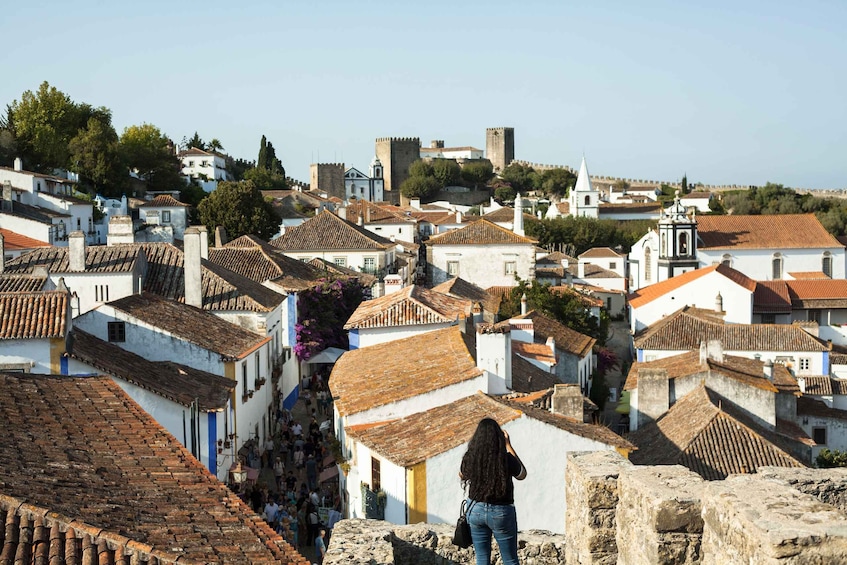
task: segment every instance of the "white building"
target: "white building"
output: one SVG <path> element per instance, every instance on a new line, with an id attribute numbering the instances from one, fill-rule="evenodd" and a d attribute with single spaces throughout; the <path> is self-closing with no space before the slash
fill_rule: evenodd
<path id="1" fill-rule="evenodd" d="M 193 147 L 185 151 L 179 152 L 178 157 L 182 164 L 182 175 L 197 181 L 206 192 L 212 192 L 217 186 L 218 182 L 233 180 L 231 175 L 227 172 L 225 156 L 216 152 L 209 152 Z"/>
<path id="2" fill-rule="evenodd" d="M 576 184 L 570 191 L 568 199 L 570 215 L 577 217 L 582 217 L 599 218 L 600 192 L 593 187 L 587 168 L 585 157 L 583 157 L 578 174 Z"/>
<path id="3" fill-rule="evenodd" d="M 138 208 L 140 221 L 148 226 L 148 230 L 156 234 L 157 240 L 171 242 L 175 239 L 183 239 L 185 230 L 188 225 L 188 211 L 189 205 L 181 202 L 169 194 L 161 194 L 156 196 L 151 200 L 147 201 Z M 152 240 L 148 234 L 148 242 Z"/>
<path id="4" fill-rule="evenodd" d="M 59 374 L 63 365 L 68 361 L 64 356 L 67 349 L 68 335 L 72 327 L 70 312 L 71 299 L 66 289 L 46 292 L 0 292 L 0 317 L 3 321 L 0 328 L 0 371 L 49 374 Z"/>
<path id="5" fill-rule="evenodd" d="M 363 200 L 371 202 L 379 202 L 384 200 L 384 189 L 383 166 L 379 159 L 375 156 L 371 162 L 369 167 L 368 176 L 357 169 L 352 167 L 346 170 L 344 174 L 345 192 L 345 200 L 349 201 L 354 198 L 358 200 Z"/>

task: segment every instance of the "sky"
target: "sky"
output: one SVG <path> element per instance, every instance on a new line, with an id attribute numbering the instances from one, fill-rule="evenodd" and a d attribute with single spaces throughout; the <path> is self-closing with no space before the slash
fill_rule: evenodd
<path id="1" fill-rule="evenodd" d="M 118 134 L 127 126 L 151 122 L 178 143 L 197 131 L 204 140 L 218 138 L 230 156 L 255 160 L 262 134 L 267 136 L 290 176 L 307 181 L 310 162 L 339 162 L 367 171 L 377 137 L 419 137 L 426 147 L 435 138 L 449 145 L 485 148 L 486 127 L 514 126 L 516 159 L 577 167 L 584 154 L 591 174 L 666 181 L 687 180 L 709 184 L 763 184 L 769 180 L 797 188 L 847 188 L 847 1 L 610 1 L 480 0 L 411 2 L 371 0 L 181 2 L 161 1 L 129 2 L 44 0 L 5 7 L 0 35 L 0 104 L 8 104 L 47 81 L 77 101 L 110 108 Z"/>

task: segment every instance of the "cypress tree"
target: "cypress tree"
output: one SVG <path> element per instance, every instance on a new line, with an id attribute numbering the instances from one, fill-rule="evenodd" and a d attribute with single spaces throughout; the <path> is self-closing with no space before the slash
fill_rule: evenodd
<path id="1" fill-rule="evenodd" d="M 265 136 L 263 134 L 261 141 L 260 148 L 256 165 L 258 169 L 268 170 L 268 144 Z"/>

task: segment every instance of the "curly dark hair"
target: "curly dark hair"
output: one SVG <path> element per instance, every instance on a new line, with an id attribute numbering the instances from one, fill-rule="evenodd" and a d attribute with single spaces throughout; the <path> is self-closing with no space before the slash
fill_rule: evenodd
<path id="1" fill-rule="evenodd" d="M 468 445 L 468 449 L 462 460 L 461 466 L 462 486 L 467 487 L 468 483 L 473 484 L 481 500 L 486 500 L 492 498 L 500 498 L 506 495 L 508 489 L 509 479 L 507 463 L 507 454 L 504 434 L 497 422 L 489 417 L 480 421 L 476 430 Z"/>

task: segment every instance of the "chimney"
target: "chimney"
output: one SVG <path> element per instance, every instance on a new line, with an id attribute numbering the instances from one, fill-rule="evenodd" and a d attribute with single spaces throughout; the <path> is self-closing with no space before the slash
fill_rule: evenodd
<path id="1" fill-rule="evenodd" d="M 722 343 L 720 340 L 709 340 L 707 343 L 708 357 L 718 362 L 724 362 L 724 357 Z"/>
<path id="2" fill-rule="evenodd" d="M 457 210 L 456 213 L 456 223 L 462 223 L 463 219 L 463 216 L 461 211 Z"/>
<path id="3" fill-rule="evenodd" d="M 362 212 L 360 212 L 357 218 L 357 225 L 361 227 L 364 226 L 364 219 L 361 213 Z"/>
<path id="4" fill-rule="evenodd" d="M 22 171 L 22 161 L 20 157 L 16 157 L 14 160 L 14 171 Z"/>
<path id="5" fill-rule="evenodd" d="M 638 413 L 638 428 L 645 424 L 656 420 L 668 411 L 670 406 L 669 387 L 669 379 L 667 371 L 663 369 L 639 369 L 637 379 Z"/>
<path id="6" fill-rule="evenodd" d="M 525 293 L 524 293 L 521 298 L 520 302 L 521 306 L 521 315 L 526 315 L 528 310 L 527 305 L 527 297 Z"/>
<path id="7" fill-rule="evenodd" d="M 85 272 L 85 234 L 81 231 L 72 231 L 68 237 L 68 250 L 69 270 L 73 272 Z"/>
<path id="8" fill-rule="evenodd" d="M 107 235 L 107 245 L 114 245 L 119 244 L 134 243 L 135 236 L 132 218 L 126 215 L 120 215 L 118 216 L 111 216 L 109 219 Z"/>
<path id="9" fill-rule="evenodd" d="M 222 226 L 217 226 L 215 229 L 215 247 L 220 248 L 224 246 L 228 241 L 228 240 L 225 228 Z"/>
<path id="10" fill-rule="evenodd" d="M 566 284 L 568 287 L 573 288 L 573 277 L 572 273 L 568 270 L 567 269 L 570 267 L 566 267 Z"/>
<path id="11" fill-rule="evenodd" d="M 4 238 L 1 232 L 0 235 L 0 275 L 5 271 L 5 247 Z"/>
<path id="12" fill-rule="evenodd" d="M 770 381 L 773 381 L 773 362 L 769 359 L 764 363 L 763 367 L 763 371 L 764 377 Z M 802 388 L 801 386 L 801 391 L 802 393 L 805 386 L 805 380 Z"/>
<path id="13" fill-rule="evenodd" d="M 198 225 L 197 228 L 200 232 L 200 254 L 202 259 L 208 260 L 209 256 L 209 250 L 208 231 L 206 225 Z"/>
<path id="14" fill-rule="evenodd" d="M 803 377 L 799 377 L 798 376 L 797 381 L 801 394 L 805 394 L 806 392 L 806 379 Z"/>
<path id="15" fill-rule="evenodd" d="M 512 386 L 511 363 L 511 333 L 508 324 L 497 325 L 484 323 L 477 325 L 476 348 L 477 367 L 486 371 L 490 374 L 487 394 L 504 394 L 511 391 Z"/>
<path id="16" fill-rule="evenodd" d="M 556 345 L 555 338 L 552 336 L 548 336 L 547 341 L 546 339 L 546 344 L 550 349 L 555 359 L 556 357 Z"/>
<path id="17" fill-rule="evenodd" d="M 185 304 L 199 308 L 203 307 L 202 294 L 201 247 L 201 239 L 200 232 L 195 225 L 186 229 L 184 235 L 184 270 Z"/>
<path id="18" fill-rule="evenodd" d="M 513 223 L 513 232 L 518 235 L 523 236 L 525 235 L 523 220 L 523 204 L 521 194 L 518 193 L 515 199 Z"/>
<path id="19" fill-rule="evenodd" d="M 347 218 L 347 207 L 345 206 L 339 206 L 336 212 L 338 217 L 344 220 L 348 219 Z"/>
<path id="20" fill-rule="evenodd" d="M 551 400 L 551 412 L 582 422 L 584 421 L 583 396 L 578 385 L 574 384 L 555 384 L 554 391 Z"/>
<path id="21" fill-rule="evenodd" d="M 420 210 L 421 208 L 421 203 L 420 198 L 411 198 L 409 202 L 410 207 L 415 208 L 413 209 Z"/>

